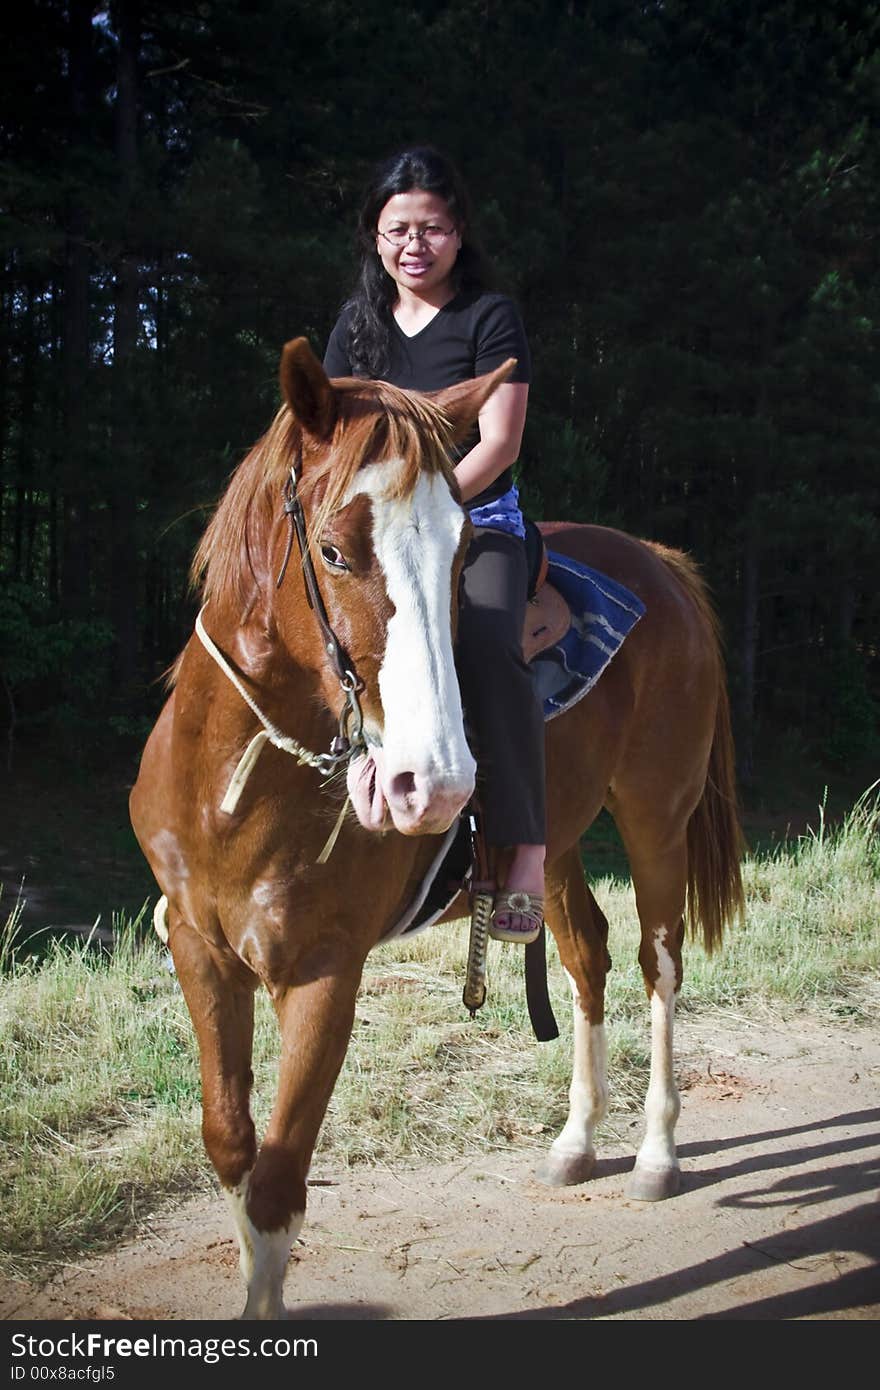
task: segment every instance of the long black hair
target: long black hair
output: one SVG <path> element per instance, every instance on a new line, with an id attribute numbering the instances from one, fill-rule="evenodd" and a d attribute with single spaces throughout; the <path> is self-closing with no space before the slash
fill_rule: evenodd
<path id="1" fill-rule="evenodd" d="M 375 249 L 379 214 L 393 196 L 418 190 L 436 195 L 446 201 L 462 240 L 452 273 L 455 292 L 494 288 L 494 271 L 475 240 L 469 197 L 462 178 L 450 160 L 432 147 L 422 146 L 401 151 L 378 165 L 363 200 L 357 226 L 357 246 L 362 261 L 357 282 L 347 306 L 350 312 L 348 353 L 353 373 L 372 378 L 383 377 L 390 368 L 392 308 L 398 294 L 396 282 L 388 275 Z"/>

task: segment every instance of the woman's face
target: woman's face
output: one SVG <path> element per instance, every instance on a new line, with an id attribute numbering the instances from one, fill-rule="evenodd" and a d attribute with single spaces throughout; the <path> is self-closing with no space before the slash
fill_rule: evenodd
<path id="1" fill-rule="evenodd" d="M 448 288 L 452 271 L 462 243 L 461 236 L 445 199 L 419 189 L 393 196 L 385 205 L 378 218 L 376 244 L 385 269 L 401 289 L 407 289 L 419 296 Z M 412 235 L 401 245 L 395 245 L 386 239 L 390 233 L 426 233 L 419 237 Z"/>

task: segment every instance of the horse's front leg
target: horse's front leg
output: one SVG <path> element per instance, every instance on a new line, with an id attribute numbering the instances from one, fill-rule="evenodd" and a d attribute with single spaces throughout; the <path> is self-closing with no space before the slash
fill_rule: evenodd
<path id="1" fill-rule="evenodd" d="M 325 949 L 297 962 L 296 977 L 281 984 L 268 983 L 281 1031 L 281 1057 L 276 1101 L 255 1164 L 230 1197 L 242 1254 L 241 1266 L 248 1290 L 244 1319 L 276 1319 L 284 1316 L 283 1282 L 290 1251 L 302 1225 L 306 1206 L 306 1180 L 315 1144 L 350 1038 L 363 960 L 332 960 Z"/>
<path id="2" fill-rule="evenodd" d="M 229 951 L 210 945 L 188 924 L 171 913 L 169 943 L 181 987 L 194 1026 L 199 1048 L 202 1089 L 202 1130 L 204 1145 L 224 1190 L 232 1201 L 256 1162 L 257 1144 L 249 1105 L 252 1080 L 251 1064 L 254 1016 L 254 994 L 259 980 Z"/>

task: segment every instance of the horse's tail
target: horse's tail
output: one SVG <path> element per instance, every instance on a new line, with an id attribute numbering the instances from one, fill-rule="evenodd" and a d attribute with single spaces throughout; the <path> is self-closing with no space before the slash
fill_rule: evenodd
<path id="1" fill-rule="evenodd" d="M 688 870 L 686 921 L 691 934 L 701 934 L 706 951 L 710 953 L 720 944 L 725 926 L 744 914 L 745 904 L 740 865 L 745 847 L 740 821 L 735 774 L 735 753 L 719 622 L 697 567 L 686 555 L 660 547 L 660 552 L 697 607 L 705 621 L 715 653 L 717 676 L 717 700 L 715 726 L 703 794 L 687 826 Z"/>
<path id="2" fill-rule="evenodd" d="M 690 930 L 696 933 L 700 926 L 705 947 L 709 953 L 721 942 L 724 927 L 732 920 L 743 916 L 745 906 L 740 864 L 744 850 L 744 840 L 740 824 L 735 781 L 735 762 L 729 703 L 723 668 L 719 663 L 720 679 L 715 729 L 703 794 L 687 826 L 688 866 L 687 918 Z"/>
<path id="3" fill-rule="evenodd" d="M 154 929 L 162 942 L 167 946 L 169 939 L 169 935 L 167 915 L 168 909 L 168 902 L 167 897 L 163 895 L 159 899 L 154 909 L 153 918 L 153 923 Z"/>

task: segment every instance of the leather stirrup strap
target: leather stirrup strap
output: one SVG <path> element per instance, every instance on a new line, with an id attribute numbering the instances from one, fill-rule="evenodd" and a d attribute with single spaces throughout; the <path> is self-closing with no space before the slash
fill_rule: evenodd
<path id="1" fill-rule="evenodd" d="M 546 952 L 546 927 L 543 925 L 537 938 L 525 946 L 525 960 L 524 964 L 527 1006 L 534 1033 L 539 1042 L 551 1041 L 559 1036 L 559 1031 L 549 998 L 547 983 Z"/>
<path id="2" fill-rule="evenodd" d="M 550 1001 L 547 980 L 546 951 L 546 927 L 542 926 L 538 937 L 524 947 L 524 969 L 527 1007 L 534 1034 L 538 1042 L 551 1041 L 560 1035 Z M 473 873 L 475 882 L 488 881 L 497 867 L 491 861 L 490 851 L 483 834 L 479 814 L 479 809 L 475 800 L 472 804 L 474 811 L 472 826 Z"/>

